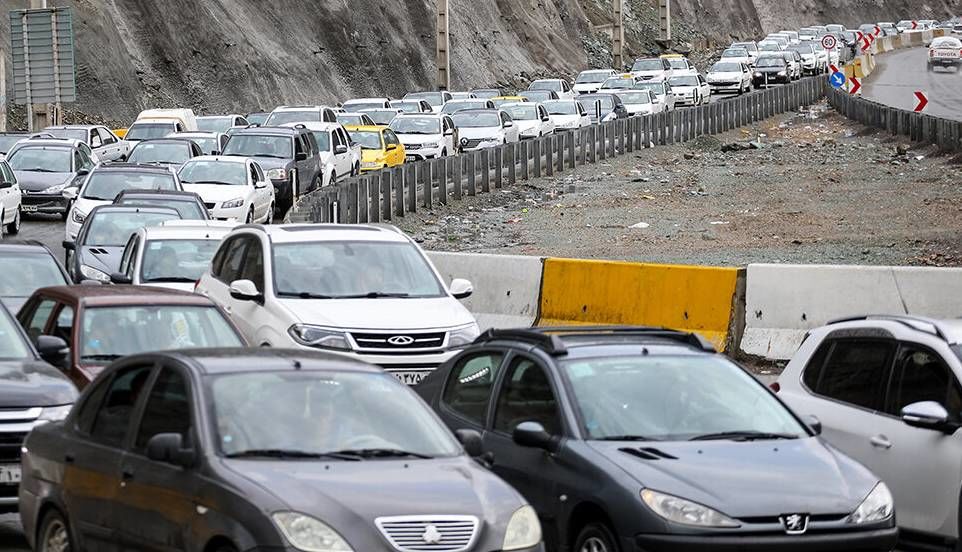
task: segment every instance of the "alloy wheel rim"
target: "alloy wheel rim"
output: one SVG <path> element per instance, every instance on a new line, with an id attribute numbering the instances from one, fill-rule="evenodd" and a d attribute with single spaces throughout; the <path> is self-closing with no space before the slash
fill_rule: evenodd
<path id="1" fill-rule="evenodd" d="M 597 537 L 589 537 L 583 544 L 579 552 L 608 552 L 608 549 L 604 541 Z"/>
<path id="2" fill-rule="evenodd" d="M 70 548 L 69 537 L 67 533 L 65 525 L 59 520 L 54 520 L 47 528 L 46 534 L 43 542 L 44 546 L 44 552 L 69 552 Z"/>

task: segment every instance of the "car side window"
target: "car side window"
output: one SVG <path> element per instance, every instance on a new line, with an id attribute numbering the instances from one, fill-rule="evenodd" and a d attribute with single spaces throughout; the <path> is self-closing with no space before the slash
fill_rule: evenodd
<path id="1" fill-rule="evenodd" d="M 143 451 L 150 439 L 159 434 L 168 433 L 180 434 L 186 445 L 188 441 L 191 424 L 191 411 L 188 385 L 183 374 L 175 369 L 167 367 L 162 368 L 149 393 L 134 445 L 135 450 Z"/>
<path id="2" fill-rule="evenodd" d="M 258 180 L 257 172 L 256 172 L 254 164 L 252 163 L 249 167 L 249 176 L 251 180 L 251 185 L 255 184 Z"/>
<path id="3" fill-rule="evenodd" d="M 42 299 L 28 316 L 27 320 L 21 321 L 31 341 L 36 344 L 37 340 L 40 335 L 44 335 L 50 316 L 58 303 L 55 299 Z"/>
<path id="4" fill-rule="evenodd" d="M 499 352 L 486 352 L 475 355 L 468 356 L 458 361 L 451 371 L 442 396 L 442 402 L 450 409 L 480 426 L 485 426 L 487 408 L 494 391 L 493 385 L 499 373 L 503 358 L 503 354 Z"/>
<path id="5" fill-rule="evenodd" d="M 117 140 L 107 129 L 103 128 L 98 128 L 97 131 L 99 134 L 103 145 L 107 145 L 115 143 Z"/>
<path id="6" fill-rule="evenodd" d="M 84 401 L 76 407 L 78 411 L 76 418 L 76 429 L 84 434 L 89 434 L 93 422 L 103 400 L 107 392 L 111 387 L 109 378 L 104 380 L 97 380 L 90 385 L 94 388 L 89 393 Z"/>
<path id="7" fill-rule="evenodd" d="M 252 165 L 256 177 L 255 181 L 265 181 L 266 179 L 264 173 L 260 167 L 257 163 L 253 163 Z"/>
<path id="8" fill-rule="evenodd" d="M 547 374 L 542 367 L 527 357 L 516 356 L 504 376 L 501 390 L 498 395 L 494 426 L 495 430 L 510 434 L 522 422 L 531 421 L 540 423 L 550 434 L 557 435 L 561 433 L 561 426 L 558 405 Z"/>
<path id="9" fill-rule="evenodd" d="M 74 172 L 84 168 L 83 158 L 79 150 L 74 150 L 73 152 Z"/>
<path id="10" fill-rule="evenodd" d="M 259 292 L 264 293 L 264 257 L 260 241 L 256 238 L 248 238 L 249 245 L 247 248 L 246 256 L 242 265 L 242 271 L 238 279 L 244 279 L 252 281 Z"/>
<path id="11" fill-rule="evenodd" d="M 74 310 L 72 306 L 68 305 L 63 305 L 57 314 L 55 324 L 50 333 L 54 336 L 58 337 L 64 340 L 68 346 L 72 346 L 72 332 L 74 321 Z"/>
<path id="12" fill-rule="evenodd" d="M 245 237 L 237 237 L 225 243 L 217 255 L 220 259 L 215 258 L 214 265 L 216 272 L 212 275 L 224 283 L 229 285 L 240 277 L 245 252 L 247 247 L 248 241 Z"/>
<path id="13" fill-rule="evenodd" d="M 93 148 L 101 147 L 103 145 L 103 141 L 96 129 L 92 129 L 89 134 L 90 138 L 89 137 L 90 143 L 90 147 Z"/>
<path id="14" fill-rule="evenodd" d="M 401 143 L 394 132 L 388 129 L 384 130 L 384 140 L 386 145 L 397 145 Z"/>
<path id="15" fill-rule="evenodd" d="M 118 270 L 121 273 L 129 275 L 132 274 L 133 262 L 136 252 L 139 239 L 138 235 L 133 235 L 129 239 L 121 258 L 121 261 Z"/>
<path id="16" fill-rule="evenodd" d="M 506 113 L 502 112 L 500 115 L 501 119 L 503 125 L 511 121 L 510 116 Z"/>
<path id="17" fill-rule="evenodd" d="M 337 146 L 346 145 L 343 137 L 337 128 L 332 134 L 332 141 L 333 149 L 336 150 Z"/>
<path id="18" fill-rule="evenodd" d="M 151 373 L 153 366 L 148 364 L 135 366 L 119 372 L 115 375 L 95 416 L 90 431 L 90 435 L 92 439 L 108 446 L 117 447 L 122 446 L 138 401 Z"/>
<path id="19" fill-rule="evenodd" d="M 306 153 L 302 137 L 298 135 L 294 137 L 294 147 L 295 155 L 299 153 Z"/>
<path id="20" fill-rule="evenodd" d="M 895 350 L 895 344 L 892 340 L 872 339 L 829 339 L 822 344 L 806 367 L 803 376 L 803 382 L 816 394 L 852 405 L 873 410 L 880 410 L 884 385 Z"/>
<path id="21" fill-rule="evenodd" d="M 886 412 L 895 416 L 901 416 L 901 410 L 910 404 L 926 401 L 931 401 L 941 404 L 949 414 L 949 421 L 956 423 L 962 422 L 962 389 L 955 375 L 938 354 L 928 348 L 913 344 L 903 344 L 898 353 L 894 366 L 887 401 Z"/>
<path id="22" fill-rule="evenodd" d="M 323 120 L 326 122 L 336 122 L 336 116 L 333 111 L 329 110 L 324 110 L 323 116 Z"/>

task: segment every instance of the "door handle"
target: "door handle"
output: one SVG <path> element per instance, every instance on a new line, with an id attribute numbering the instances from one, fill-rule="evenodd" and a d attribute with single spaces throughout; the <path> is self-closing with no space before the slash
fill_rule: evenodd
<path id="1" fill-rule="evenodd" d="M 875 448 L 889 449 L 892 447 L 892 443 L 888 439 L 886 436 L 880 434 L 871 438 L 870 442 Z"/>

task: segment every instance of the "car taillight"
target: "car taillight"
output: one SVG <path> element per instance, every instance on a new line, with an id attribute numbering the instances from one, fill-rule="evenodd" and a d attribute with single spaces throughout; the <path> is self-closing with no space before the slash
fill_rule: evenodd
<path id="1" fill-rule="evenodd" d="M 780 392 L 780 384 L 776 381 L 777 382 L 772 382 L 769 386 L 772 391 L 776 393 Z"/>

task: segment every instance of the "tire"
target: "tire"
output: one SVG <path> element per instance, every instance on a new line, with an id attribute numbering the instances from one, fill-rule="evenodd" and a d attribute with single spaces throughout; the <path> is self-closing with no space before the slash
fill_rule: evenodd
<path id="1" fill-rule="evenodd" d="M 253 224 L 254 222 L 254 210 L 253 206 L 252 206 L 249 211 L 246 220 L 245 224 Z"/>
<path id="2" fill-rule="evenodd" d="M 579 533 L 575 541 L 573 552 L 619 552 L 616 538 L 611 530 L 606 524 L 598 522 L 593 522 L 586 525 Z"/>
<path id="3" fill-rule="evenodd" d="M 442 150 L 439 155 L 439 158 L 447 157 L 448 156 L 447 151 L 446 149 L 442 149 Z"/>
<path id="4" fill-rule="evenodd" d="M 21 223 L 21 210 L 19 207 L 16 212 L 14 220 L 6 225 L 5 228 L 6 233 L 11 235 L 15 235 L 19 234 Z"/>
<path id="5" fill-rule="evenodd" d="M 36 547 L 36 552 L 73 552 L 75 549 L 67 520 L 56 510 L 50 510 L 44 517 L 39 529 Z"/>
<path id="6" fill-rule="evenodd" d="M 337 174 L 335 170 L 334 173 L 333 171 L 329 180 L 329 186 L 332 185 L 336 184 L 337 178 Z"/>
<path id="7" fill-rule="evenodd" d="M 224 545 L 217 548 L 216 548 L 214 552 L 237 552 L 237 550 L 234 546 L 230 545 Z"/>
<path id="8" fill-rule="evenodd" d="M 268 225 L 273 224 L 274 220 L 274 205 L 275 204 L 271 203 L 267 211 L 267 217 L 264 224 Z"/>
<path id="9" fill-rule="evenodd" d="M 313 191 L 319 189 L 323 186 L 323 182 L 322 178 L 319 174 L 314 180 L 312 184 L 312 186 L 309 191 Z"/>

